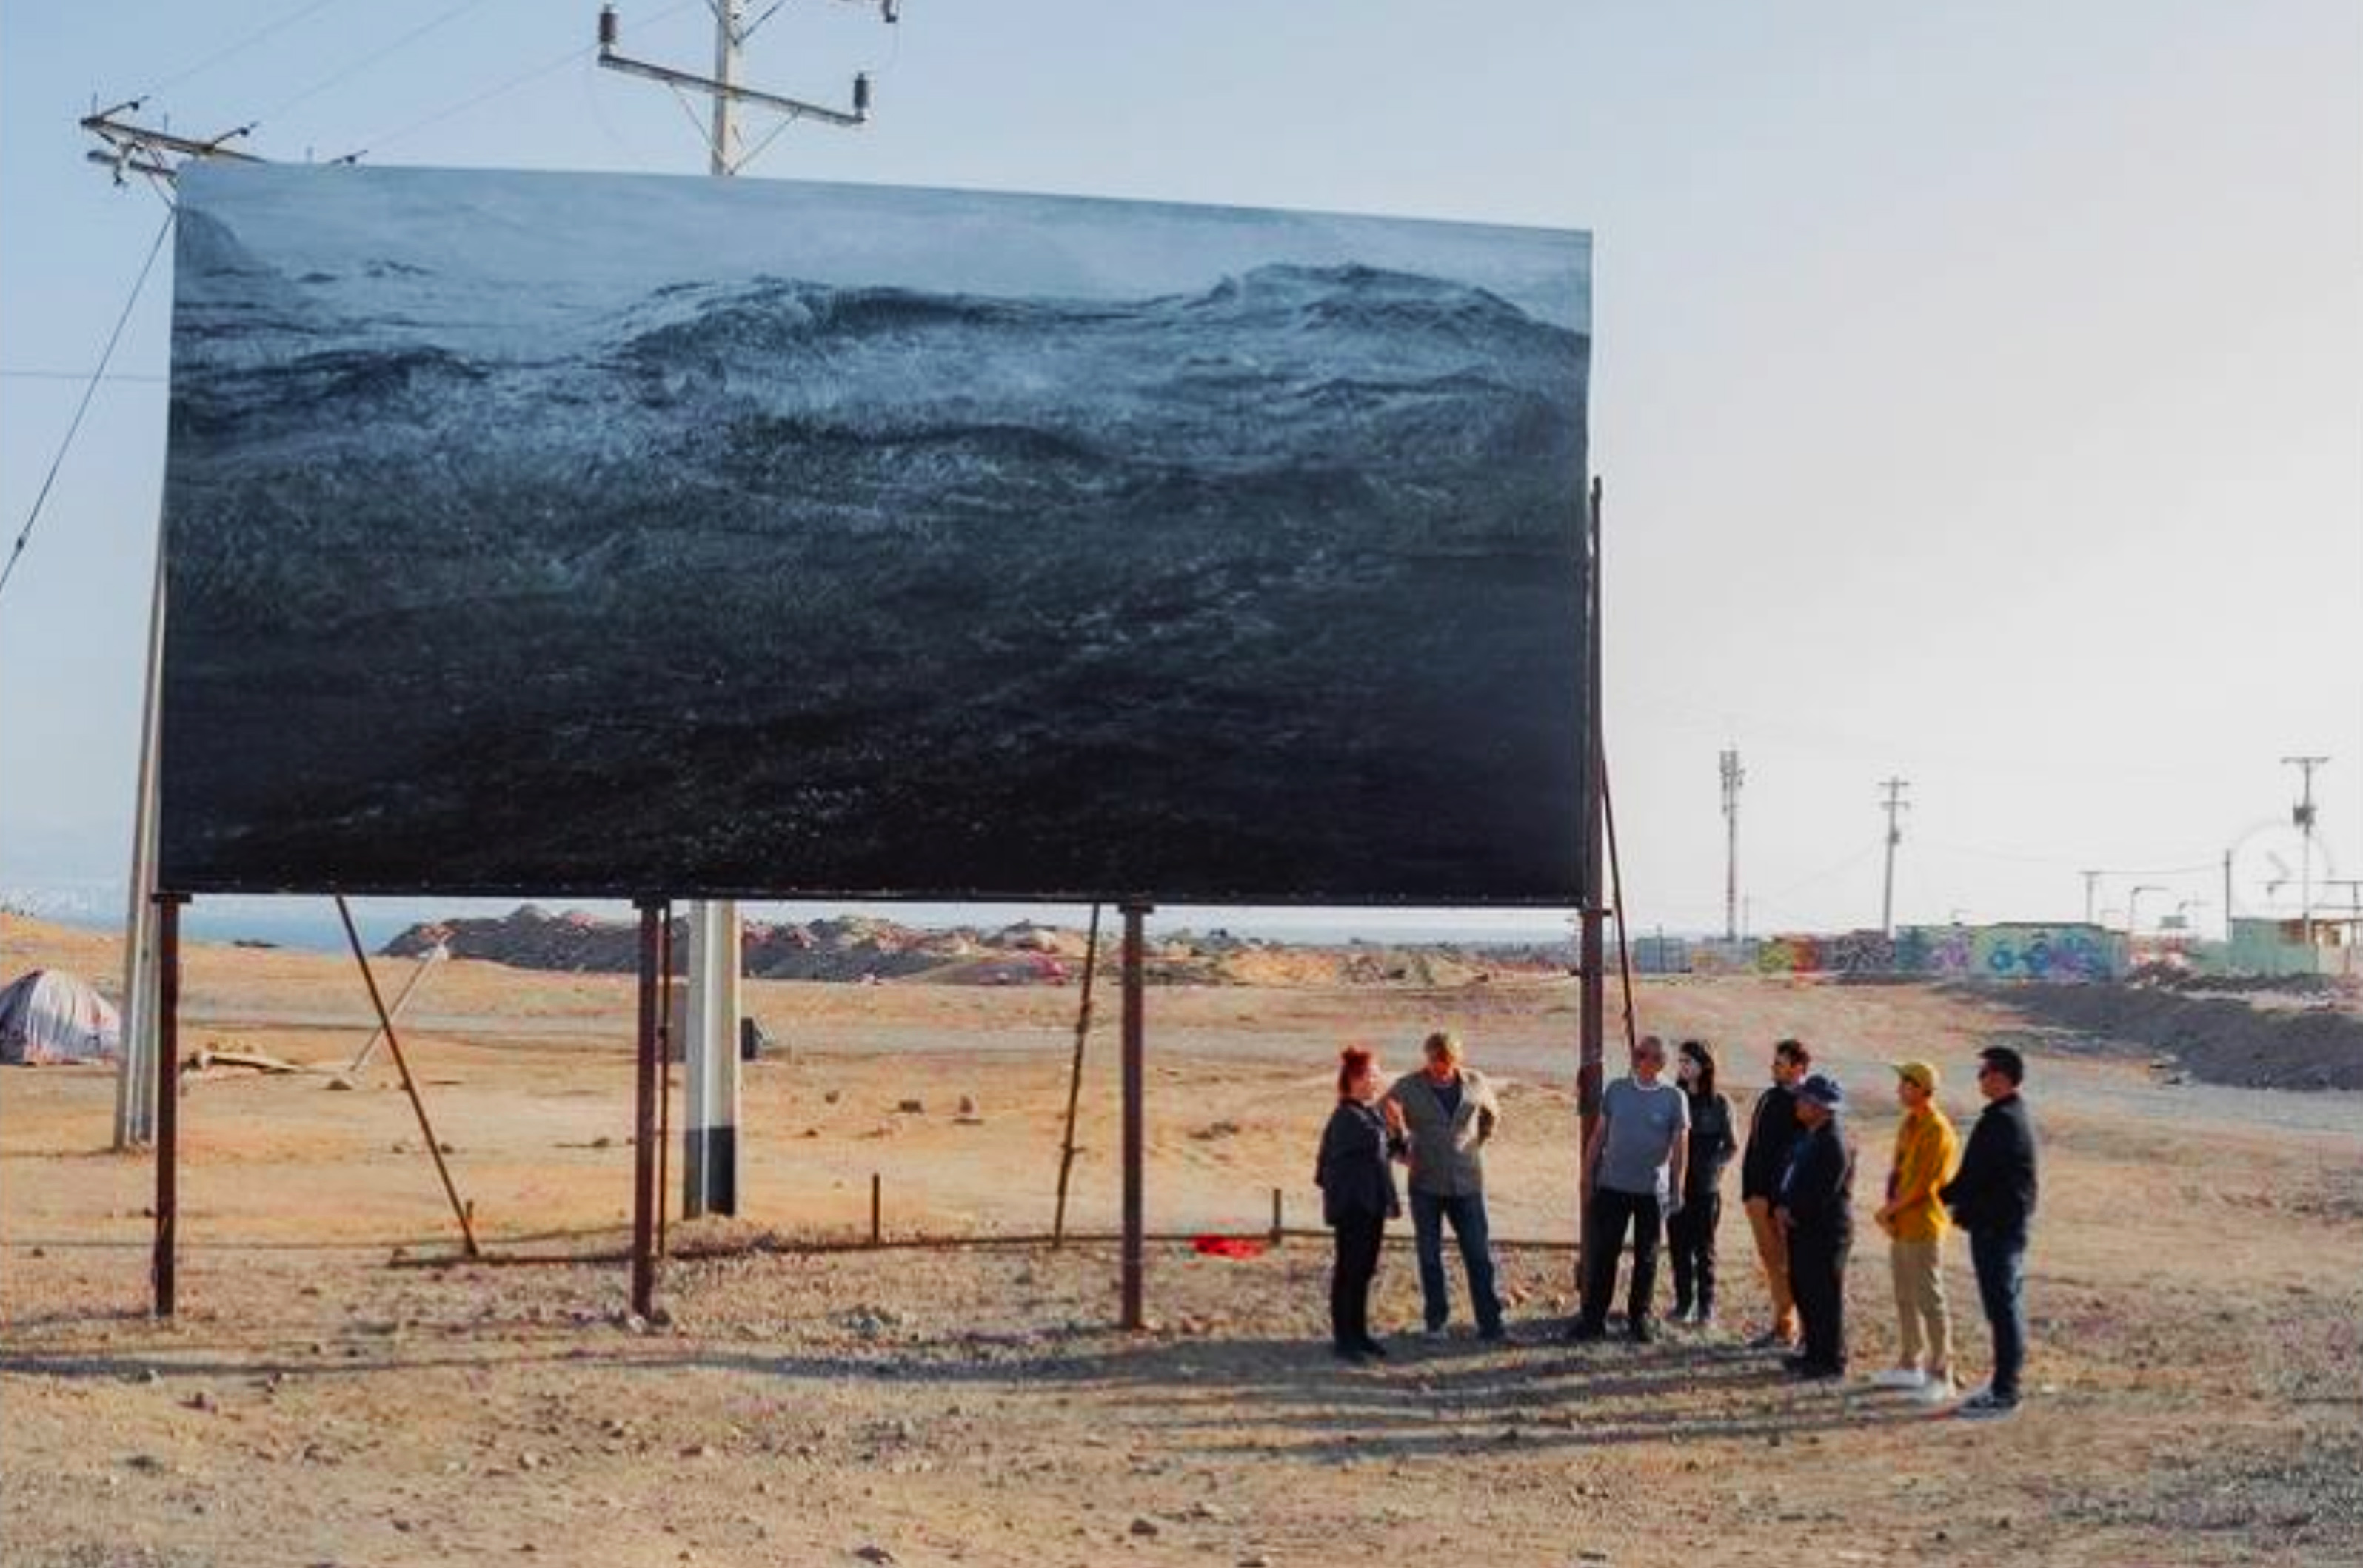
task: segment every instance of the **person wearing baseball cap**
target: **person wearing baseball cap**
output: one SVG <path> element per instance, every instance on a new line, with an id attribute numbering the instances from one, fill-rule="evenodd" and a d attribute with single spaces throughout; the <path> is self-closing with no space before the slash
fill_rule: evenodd
<path id="1" fill-rule="evenodd" d="M 1890 1239 L 1891 1267 L 1900 1326 L 1898 1364 L 1872 1378 L 1876 1386 L 1908 1391 L 1928 1404 L 1949 1401 L 1953 1389 L 1949 1311 L 1942 1275 L 1943 1242 L 1950 1225 L 1938 1192 L 1952 1173 L 1959 1144 L 1955 1130 L 1935 1100 L 1939 1080 L 1934 1066 L 1919 1060 L 1893 1064 L 1903 1119 L 1898 1128 L 1885 1199 L 1874 1217 Z"/>
<path id="2" fill-rule="evenodd" d="M 1783 1361 L 1789 1374 L 1813 1381 L 1843 1378 L 1847 1360 L 1844 1316 L 1844 1277 L 1852 1242 L 1851 1198 L 1853 1155 L 1837 1120 L 1847 1099 L 1836 1078 L 1817 1071 L 1797 1088 L 1796 1116 L 1802 1129 L 1781 1185 L 1777 1213 L 1788 1235 L 1791 1281 L 1801 1321 L 1802 1351 Z"/>

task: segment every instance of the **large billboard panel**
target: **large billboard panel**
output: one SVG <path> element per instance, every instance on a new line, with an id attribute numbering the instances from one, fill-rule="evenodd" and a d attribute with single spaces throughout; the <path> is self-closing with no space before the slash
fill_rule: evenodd
<path id="1" fill-rule="evenodd" d="M 1574 900 L 1580 815 L 1590 241 L 1581 233 L 1283 212 L 798 182 L 242 165 L 190 169 L 180 204 L 168 482 L 161 883 L 177 890 L 1052 898 L 1144 894 L 1172 902 L 1563 904 Z"/>

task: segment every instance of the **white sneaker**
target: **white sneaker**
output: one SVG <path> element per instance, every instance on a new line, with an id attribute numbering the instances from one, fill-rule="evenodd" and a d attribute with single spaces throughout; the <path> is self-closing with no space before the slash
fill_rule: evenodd
<path id="1" fill-rule="evenodd" d="M 1881 1389 L 1916 1391 L 1925 1388 L 1929 1381 L 1927 1375 L 1916 1368 L 1901 1367 L 1883 1370 L 1874 1375 L 1870 1380 L 1872 1386 Z"/>
<path id="2" fill-rule="evenodd" d="M 1947 1404 L 1954 1399 L 1956 1393 L 1955 1385 L 1949 1374 L 1941 1374 L 1927 1377 L 1913 1394 L 1916 1402 L 1932 1406 Z"/>

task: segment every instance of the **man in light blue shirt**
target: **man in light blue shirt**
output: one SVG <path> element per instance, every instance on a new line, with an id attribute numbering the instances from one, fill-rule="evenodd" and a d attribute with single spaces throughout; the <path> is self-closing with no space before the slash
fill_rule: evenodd
<path id="1" fill-rule="evenodd" d="M 1587 1151 L 1584 1176 L 1583 1289 L 1581 1309 L 1570 1337 L 1581 1342 L 1603 1338 L 1627 1225 L 1633 1231 L 1634 1261 L 1627 1298 L 1626 1322 L 1633 1340 L 1645 1344 L 1655 1339 L 1654 1292 L 1659 1236 L 1665 1220 L 1681 1206 L 1688 1146 L 1689 1109 L 1687 1097 L 1678 1086 L 1661 1081 L 1668 1053 L 1659 1036 L 1642 1036 L 1631 1054 L 1632 1075 L 1609 1086 L 1603 1097 L 1600 1124 Z"/>

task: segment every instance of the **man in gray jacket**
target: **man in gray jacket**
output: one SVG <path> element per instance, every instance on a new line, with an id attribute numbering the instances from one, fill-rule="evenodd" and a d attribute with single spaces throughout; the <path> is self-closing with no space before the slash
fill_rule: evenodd
<path id="1" fill-rule="evenodd" d="M 1397 1079 L 1386 1097 L 1401 1107 L 1409 1139 L 1409 1190 L 1426 1326 L 1430 1338 L 1442 1336 L 1449 1315 L 1449 1295 L 1441 1246 L 1444 1222 L 1450 1221 L 1467 1275 L 1480 1337 L 1491 1341 L 1505 1337 L 1483 1194 L 1481 1148 L 1498 1128 L 1501 1114 L 1492 1089 L 1482 1076 L 1462 1066 L 1460 1043 L 1451 1032 L 1437 1032 L 1424 1042 L 1425 1067 Z"/>

